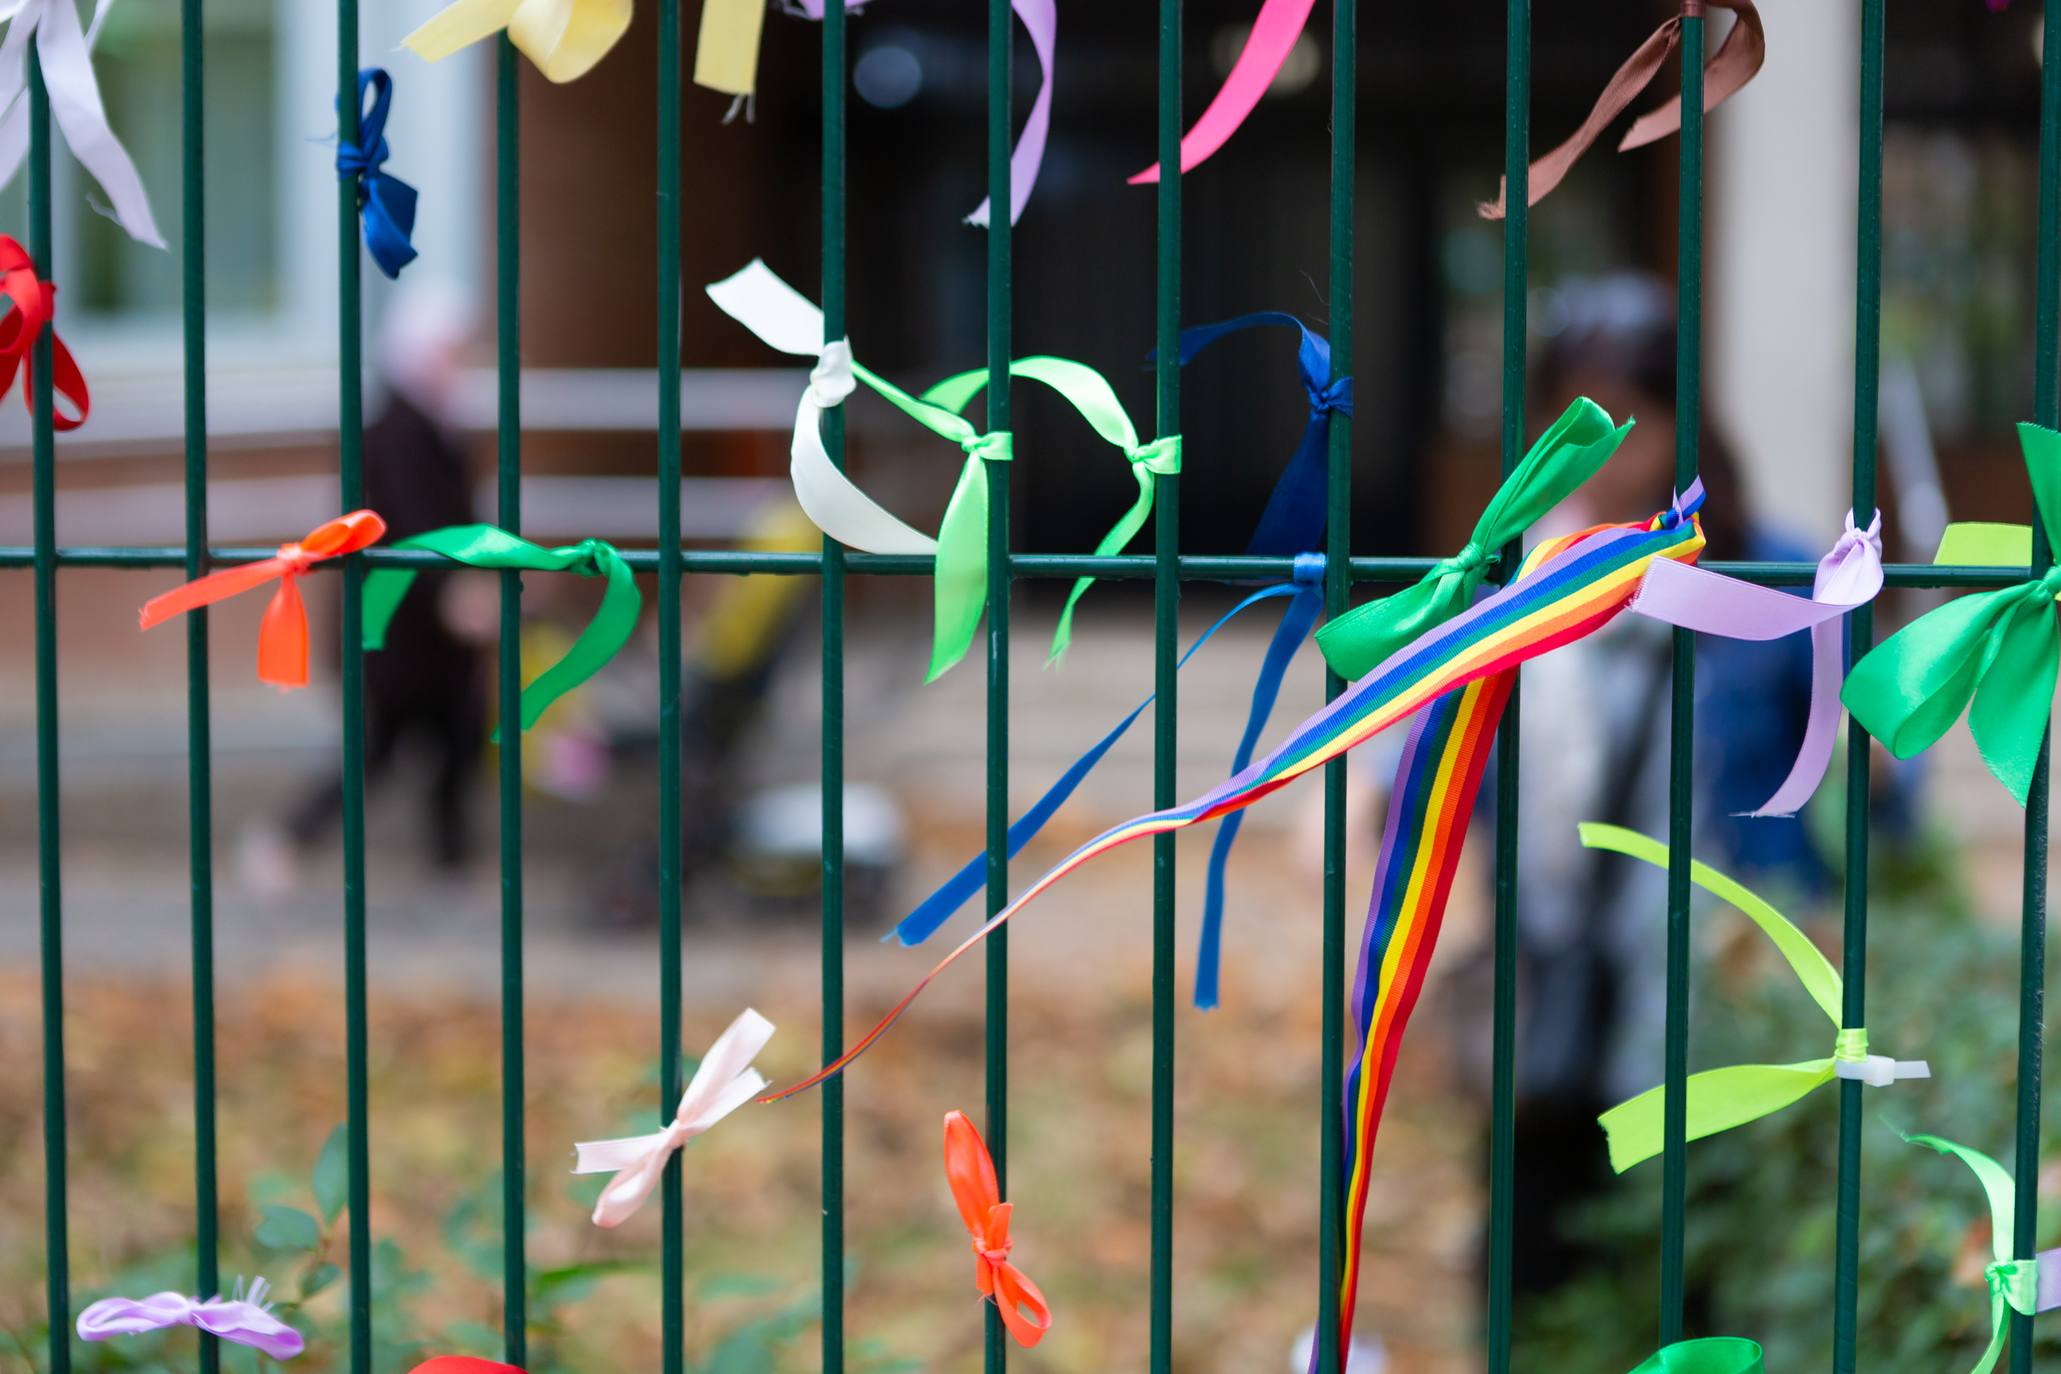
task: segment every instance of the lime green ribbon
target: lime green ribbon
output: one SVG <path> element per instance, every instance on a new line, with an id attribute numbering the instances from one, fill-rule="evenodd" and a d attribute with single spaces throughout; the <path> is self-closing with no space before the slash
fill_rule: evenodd
<path id="1" fill-rule="evenodd" d="M 467 524 L 434 530 L 393 543 L 392 548 L 426 550 L 475 568 L 565 572 L 605 579 L 606 585 L 599 609 L 566 654 L 523 689 L 520 699 L 521 728 L 526 732 L 556 700 L 593 676 L 632 637 L 643 603 L 632 573 L 619 551 L 606 541 L 590 538 L 569 546 L 547 549 L 488 524 Z M 362 644 L 367 651 L 383 649 L 389 623 L 415 579 L 416 568 L 380 567 L 371 571 L 363 583 Z"/>
<path id="2" fill-rule="evenodd" d="M 1038 381 L 1058 392 L 1105 441 L 1118 448 L 1129 462 L 1139 490 L 1136 499 L 1093 550 L 1098 558 L 1118 554 L 1145 525 L 1154 505 L 1155 474 L 1174 476 L 1180 471 L 1181 439 L 1176 435 L 1141 443 L 1129 418 L 1106 379 L 1088 365 L 1061 357 L 1035 356 L 1012 361 L 1011 375 Z M 988 371 L 978 368 L 946 378 L 925 391 L 922 400 L 955 413 L 962 411 L 988 384 Z M 1050 649 L 1050 662 L 1059 661 L 1069 645 L 1071 621 L 1076 603 L 1095 579 L 1084 575 L 1076 581 L 1065 603 Z M 939 559 L 944 561 L 943 538 L 941 533 Z M 982 488 L 981 505 L 984 514 L 986 489 Z"/>
<path id="3" fill-rule="evenodd" d="M 1349 679 L 1362 677 L 1403 646 L 1467 608 L 1484 577 L 1490 560 L 1502 546 L 1522 536 L 1534 523 L 1600 469 L 1621 444 L 1634 422 L 1617 425 L 1602 407 L 1581 396 L 1540 436 L 1487 505 L 1464 549 L 1434 565 L 1417 584 L 1338 616 L 1316 632 L 1319 645 L 1332 670 Z"/>
<path id="4" fill-rule="evenodd" d="M 1841 1027 L 1843 986 L 1840 974 L 1802 931 L 1760 896 L 1701 862 L 1691 862 L 1690 881 L 1746 914 L 1768 937 L 1836 1030 L 1833 1056 L 1789 1065 L 1733 1065 L 1691 1075 L 1686 1082 L 1686 1139 L 1694 1140 L 1730 1129 L 1788 1107 L 1834 1077 L 1848 1077 L 1879 1086 L 1900 1078 L 1930 1077 L 1924 1063 L 1903 1063 L 1869 1055 L 1866 1029 Z M 1598 1118 L 1606 1133 L 1612 1168 L 1620 1173 L 1663 1152 L 1666 1085 L 1660 1085 L 1606 1111 Z M 1617 826 L 1588 822 L 1578 826 L 1582 845 L 1642 860 L 1663 869 L 1668 866 L 1668 848 L 1654 838 Z"/>
<path id="5" fill-rule="evenodd" d="M 1744 1338 L 1712 1337 L 1677 1342 L 1659 1350 L 1634 1370 L 1631 1374 L 1762 1374 L 1764 1368 L 1762 1346 Z"/>
<path id="6" fill-rule="evenodd" d="M 2008 1331 L 2007 1309 L 2031 1317 L 2039 1308 L 2039 1261 L 2035 1259 L 2017 1260 L 2010 1254 L 2015 1206 L 2015 1182 L 1992 1157 L 1942 1138 L 1922 1134 L 1902 1136 L 1909 1143 L 1959 1158 L 1973 1171 L 1988 1197 L 1992 1217 L 1994 1261 L 1985 1267 L 1985 1280 L 1990 1292 L 1992 1337 L 1988 1348 L 1972 1369 L 1972 1374 L 1988 1374 L 1995 1367 L 2004 1347 Z"/>
<path id="7" fill-rule="evenodd" d="M 1994 591 L 1962 596 L 1922 616 L 1876 647 L 1850 670 L 1841 698 L 1854 717 L 1899 758 L 1910 758 L 1938 741 L 1965 712 L 1983 762 L 2023 806 L 2051 712 L 2061 652 L 2054 602 L 2061 593 L 2061 566 L 2042 576 Z M 2051 537 L 2061 529 L 2061 434 L 2032 424 L 2019 424 L 2019 436 L 2041 522 Z M 1942 543 L 1941 554 L 1961 558 L 2013 549 L 2019 545 L 1990 526 L 1988 531 L 1963 529 Z"/>

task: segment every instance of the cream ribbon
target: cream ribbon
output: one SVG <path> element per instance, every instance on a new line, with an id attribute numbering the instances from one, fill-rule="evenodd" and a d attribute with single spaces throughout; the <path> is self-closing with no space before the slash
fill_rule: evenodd
<path id="1" fill-rule="evenodd" d="M 681 1099 L 673 1119 L 660 1131 L 648 1135 L 576 1144 L 575 1174 L 615 1172 L 617 1176 L 606 1186 L 597 1201 L 592 1219 L 595 1225 L 612 1229 L 630 1218 L 652 1192 L 672 1155 L 692 1138 L 704 1132 L 759 1094 L 768 1083 L 750 1064 L 773 1035 L 774 1025 L 749 1007 L 731 1023 L 703 1057 Z"/>
<path id="2" fill-rule="evenodd" d="M 607 54 L 631 26 L 632 0 L 457 0 L 405 37 L 403 44 L 425 60 L 434 62 L 506 28 L 511 41 L 551 82 L 564 84 L 585 74 Z"/>

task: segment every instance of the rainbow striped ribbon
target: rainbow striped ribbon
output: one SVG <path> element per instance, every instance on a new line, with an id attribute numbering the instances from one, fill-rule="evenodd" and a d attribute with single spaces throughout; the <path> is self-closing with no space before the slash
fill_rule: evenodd
<path id="1" fill-rule="evenodd" d="M 1641 524 L 1602 526 L 1547 544 L 1510 585 L 1403 647 L 1291 733 L 1281 746 L 1190 803 L 1132 819 L 1083 845 L 952 950 L 845 1053 L 800 1082 L 760 1098 L 768 1103 L 806 1090 L 843 1070 L 881 1037 L 939 974 L 1069 872 L 1103 852 L 1144 836 L 1178 830 L 1239 811 L 1454 691 L 1504 673 L 1529 659 L 1587 635 L 1622 611 L 1654 558 L 1694 561 L 1704 542 L 1693 516 L 1704 496 L 1698 482 L 1668 510 Z"/>

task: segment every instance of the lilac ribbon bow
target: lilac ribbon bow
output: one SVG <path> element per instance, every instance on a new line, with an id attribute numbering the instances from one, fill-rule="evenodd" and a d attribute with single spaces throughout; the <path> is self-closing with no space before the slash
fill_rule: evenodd
<path id="1" fill-rule="evenodd" d="M 1788 776 L 1768 801 L 1746 815 L 1760 817 L 1792 815 L 1809 800 L 1828 767 L 1841 710 L 1839 695 L 1844 671 L 1840 617 L 1875 598 L 1883 586 L 1879 510 L 1864 531 L 1857 527 L 1849 510 L 1843 533 L 1818 566 L 1810 599 L 1748 583 L 1692 565 L 1655 559 L 1628 609 L 1670 625 L 1739 640 L 1766 641 L 1809 629 L 1813 640 L 1813 675 L 1808 722 L 1804 739 Z"/>
<path id="2" fill-rule="evenodd" d="M 168 1291 L 137 1299 L 114 1297 L 95 1302 L 80 1313 L 76 1325 L 80 1339 L 96 1342 L 113 1336 L 141 1334 L 178 1325 L 193 1326 L 226 1341 L 251 1347 L 274 1359 L 285 1360 L 300 1354 L 304 1347 L 302 1335 L 269 1312 L 266 1281 L 261 1278 L 251 1280 L 247 1292 L 240 1280 L 230 1297 L 203 1300 Z"/>

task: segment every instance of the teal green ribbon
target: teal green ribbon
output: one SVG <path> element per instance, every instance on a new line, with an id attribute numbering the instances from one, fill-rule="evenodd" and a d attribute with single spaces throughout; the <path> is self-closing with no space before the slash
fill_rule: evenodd
<path id="1" fill-rule="evenodd" d="M 1841 698 L 1854 717 L 1899 758 L 1911 758 L 1937 741 L 1965 714 L 1983 762 L 2020 804 L 2024 805 L 2052 707 L 2061 652 L 2054 602 L 2061 593 L 2061 565 L 2042 576 L 1994 591 L 1962 596 L 1922 616 L 1876 647 L 1850 670 Z M 2061 527 L 2061 435 L 2037 425 L 2019 424 L 2019 438 L 2040 518 L 2051 539 Z"/>
<path id="2" fill-rule="evenodd" d="M 1685 1087 L 1686 1139 L 1693 1140 L 1731 1129 L 1788 1107 L 1835 1077 L 1845 1076 L 1880 1085 L 1902 1077 L 1930 1076 L 1923 1063 L 1903 1064 L 1869 1055 L 1867 1030 L 1842 1027 L 1843 982 L 1838 971 L 1804 933 L 1762 897 L 1701 862 L 1691 862 L 1690 881 L 1746 914 L 1774 945 L 1835 1029 L 1834 1053 L 1830 1057 L 1797 1063 L 1726 1066 L 1689 1075 Z M 1598 1118 L 1606 1133 L 1612 1168 L 1620 1173 L 1663 1152 L 1666 1088 L 1663 1084 L 1611 1108 Z M 1577 827 L 1583 846 L 1617 853 L 1667 869 L 1668 847 L 1655 839 L 1622 827 L 1590 822 Z"/>
<path id="3" fill-rule="evenodd" d="M 2002 1353 L 2008 1333 L 2007 1309 L 2031 1317 L 2039 1308 L 2038 1259 L 2017 1260 L 2010 1254 L 2015 1206 L 2015 1182 L 1992 1157 L 1936 1136 L 1904 1134 L 1905 1141 L 1960 1159 L 1973 1171 L 1986 1194 L 1991 1210 L 1994 1261 L 1985 1268 L 1985 1279 L 1990 1294 L 1992 1336 L 1988 1348 L 1973 1368 L 1972 1374 L 1990 1374 Z"/>
<path id="4" fill-rule="evenodd" d="M 1118 554 L 1145 525 L 1154 505 L 1155 475 L 1176 475 L 1180 471 L 1181 439 L 1176 435 L 1141 443 L 1129 418 L 1106 379 L 1092 368 L 1071 359 L 1036 355 L 1011 362 L 1011 375 L 1038 381 L 1058 392 L 1103 439 L 1119 450 L 1129 462 L 1139 490 L 1135 500 L 1093 550 L 1098 558 Z M 922 400 L 956 413 L 963 410 L 988 384 L 988 371 L 979 368 L 948 377 L 923 393 Z M 1059 661 L 1069 645 L 1071 621 L 1076 603 L 1095 579 L 1084 575 L 1076 581 L 1067 599 L 1053 638 L 1049 661 Z"/>
<path id="5" fill-rule="evenodd" d="M 595 537 L 558 548 L 544 548 L 489 524 L 471 524 L 442 528 L 395 542 L 390 548 L 425 550 L 476 568 L 564 572 L 606 579 L 601 605 L 567 653 L 522 690 L 520 701 L 521 728 L 527 731 L 556 700 L 593 676 L 632 637 L 643 603 L 630 568 L 614 546 Z M 363 583 L 362 644 L 367 651 L 383 649 L 389 623 L 416 578 L 415 568 L 381 567 L 371 571 Z"/>
<path id="6" fill-rule="evenodd" d="M 1467 608 L 1483 579 L 1490 559 L 1595 473 L 1619 447 L 1635 422 L 1618 425 L 1596 402 L 1584 397 L 1578 398 L 1537 440 L 1496 492 L 1460 553 L 1440 561 L 1416 584 L 1339 616 L 1317 631 L 1316 639 L 1331 669 L 1350 680 L 1364 676 L 1400 648 Z"/>
<path id="7" fill-rule="evenodd" d="M 1763 1348 L 1757 1343 L 1743 1338 L 1713 1337 L 1677 1342 L 1661 1349 L 1635 1369 L 1631 1374 L 1763 1374 Z"/>

